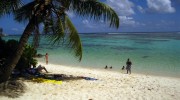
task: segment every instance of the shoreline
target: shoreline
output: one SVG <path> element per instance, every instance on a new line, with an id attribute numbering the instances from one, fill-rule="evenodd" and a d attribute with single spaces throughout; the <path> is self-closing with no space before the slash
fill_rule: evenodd
<path id="1" fill-rule="evenodd" d="M 27 87 L 27 89 L 23 95 L 17 98 L 11 99 L 14 100 L 22 100 L 26 99 L 31 100 L 39 100 L 39 99 L 43 100 L 47 100 L 51 99 L 56 100 L 75 100 L 73 99 L 80 100 L 145 100 L 176 100 L 180 98 L 180 78 L 163 77 L 147 75 L 133 73 L 130 75 L 103 69 L 102 70 L 82 68 L 67 66 L 66 66 L 51 64 L 46 65 L 45 63 L 40 62 L 37 64 L 40 64 L 46 67 L 46 68 L 50 73 L 48 74 L 61 74 L 77 76 L 81 76 L 93 78 L 98 79 L 96 80 L 84 80 L 86 79 L 76 80 L 62 81 L 62 84 L 43 83 L 39 83 L 28 81 L 24 81 L 24 83 Z M 9 99 L 9 98 L 1 96 L 0 95 L 0 99 L 3 100 Z"/>
<path id="2" fill-rule="evenodd" d="M 62 67 L 63 66 L 64 67 L 78 69 L 90 70 L 94 70 L 102 72 L 106 72 L 107 71 L 109 73 L 123 74 L 128 75 L 138 75 L 142 76 L 140 75 L 145 76 L 149 76 L 153 77 L 166 78 L 176 79 L 180 79 L 180 77 L 171 76 L 165 75 L 149 74 L 143 73 L 133 72 L 132 70 L 131 74 L 126 74 L 126 70 L 122 70 L 124 71 L 120 70 L 119 71 L 112 69 L 106 69 L 96 68 L 92 67 L 94 68 L 89 67 L 85 67 L 81 66 L 82 67 L 75 66 L 61 65 L 49 63 L 50 65 L 61 66 Z M 47 65 L 45 63 L 41 62 L 38 63 L 41 64 L 46 67 Z"/>
<path id="3" fill-rule="evenodd" d="M 85 66 L 86 67 L 82 66 L 78 66 L 64 65 L 60 65 L 56 63 L 49 63 L 49 64 L 61 66 L 72 68 L 83 69 L 87 69 L 92 70 L 90 69 L 101 71 L 108 71 L 113 73 L 117 73 L 126 74 L 126 70 L 125 68 L 122 72 L 121 67 L 120 70 L 114 69 L 107 69 L 95 67 Z M 172 78 L 176 79 L 180 79 L 180 77 L 173 75 L 158 74 L 157 73 L 155 74 L 143 72 L 134 71 L 132 67 L 132 73 L 131 71 L 132 74 L 143 75 L 150 76 L 161 77 Z M 46 66 L 45 62 L 39 61 L 38 60 L 39 64 L 45 65 L 43 66 Z M 125 73 L 122 73 L 123 72 Z"/>

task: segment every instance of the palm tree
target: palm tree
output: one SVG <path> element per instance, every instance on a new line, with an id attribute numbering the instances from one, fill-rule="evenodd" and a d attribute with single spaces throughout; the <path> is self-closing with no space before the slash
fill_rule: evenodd
<path id="1" fill-rule="evenodd" d="M 70 19 L 66 13 L 68 12 L 66 11 L 72 11 L 78 15 L 81 16 L 85 17 L 89 17 L 91 19 L 98 20 L 102 19 L 105 21 L 109 22 L 110 26 L 110 27 L 114 27 L 118 28 L 119 26 L 119 19 L 115 11 L 108 6 L 103 3 L 102 3 L 97 0 L 35 0 L 23 6 L 15 12 L 15 19 L 20 22 L 23 21 L 28 21 L 28 23 L 20 39 L 17 51 L 14 55 L 8 62 L 3 71 L 3 75 L 0 75 L 0 83 L 5 81 L 7 80 L 18 61 L 22 54 L 22 53 L 30 35 L 34 32 L 35 33 L 34 41 L 35 39 L 34 45 L 35 47 L 38 43 L 39 35 L 40 34 L 39 29 L 39 24 L 43 23 L 44 25 L 44 32 L 47 34 L 52 34 L 50 35 L 51 37 L 50 38 L 53 43 L 57 43 L 62 40 L 63 42 L 64 38 L 68 40 L 68 43 L 73 49 L 75 53 L 75 56 L 79 57 L 79 62 L 82 58 L 82 47 L 80 39 L 78 33 L 76 29 L 73 25 Z"/>
<path id="2" fill-rule="evenodd" d="M 0 5 L 0 17 L 1 17 L 7 14 L 11 14 L 12 13 L 20 7 L 22 6 L 22 4 L 21 0 L 1 0 Z M 7 72 L 6 71 L 5 67 L 0 67 L 0 83 L 4 82 L 4 79 L 6 79 L 1 77 L 5 77 L 5 74 L 3 74 Z M 7 78 L 7 76 L 6 74 L 7 79 L 6 80 L 8 79 L 9 75 Z"/>

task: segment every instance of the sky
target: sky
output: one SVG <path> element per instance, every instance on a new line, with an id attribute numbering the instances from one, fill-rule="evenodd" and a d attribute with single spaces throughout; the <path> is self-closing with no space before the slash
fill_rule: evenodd
<path id="1" fill-rule="evenodd" d="M 175 32 L 180 31 L 180 0 L 98 0 L 108 5 L 114 9 L 118 15 L 120 19 L 120 26 L 118 29 L 114 28 L 110 28 L 109 25 L 102 20 L 96 21 L 91 20 L 87 18 L 81 17 L 72 12 L 67 12 L 67 13 L 70 17 L 73 23 L 77 29 L 79 33 L 89 33 L 118 32 Z M 3 28 L 4 33 L 9 34 L 22 34 L 22 33 L 25 28 L 27 24 L 28 23 L 19 23 L 15 21 L 14 20 L 12 15 L 5 15 L 7 16 L 0 17 L 0 27 Z"/>

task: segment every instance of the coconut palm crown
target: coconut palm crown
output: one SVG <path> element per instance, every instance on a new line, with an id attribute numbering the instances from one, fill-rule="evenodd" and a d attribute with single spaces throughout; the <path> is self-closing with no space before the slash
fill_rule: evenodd
<path id="1" fill-rule="evenodd" d="M 46 34 L 51 34 L 51 41 L 54 43 L 59 43 L 61 39 L 63 41 L 65 37 L 68 38 L 69 43 L 68 44 L 72 47 L 75 52 L 75 56 L 78 56 L 80 61 L 82 58 L 82 47 L 80 39 L 77 31 L 67 14 L 67 11 L 72 11 L 79 16 L 88 17 L 91 19 L 98 20 L 102 19 L 105 21 L 109 22 L 110 26 L 110 27 L 114 27 L 118 28 L 119 26 L 119 19 L 115 11 L 108 6 L 103 3 L 102 3 L 97 0 L 35 0 L 25 5 L 16 11 L 15 15 L 15 19 L 20 22 L 25 21 L 29 21 L 29 20 L 33 15 L 37 18 L 34 20 L 36 24 L 34 28 L 35 37 L 34 38 L 34 46 L 37 46 L 39 41 L 39 33 L 40 35 L 39 28 L 39 24 L 42 23 L 44 24 L 44 31 L 42 31 Z"/>
<path id="2" fill-rule="evenodd" d="M 4 15 L 9 14 L 13 12 L 22 6 L 22 4 L 21 0 L 1 0 L 0 3 L 0 17 Z"/>
<path id="3" fill-rule="evenodd" d="M 65 38 L 68 40 L 68 44 L 69 44 L 71 48 L 73 48 L 76 57 L 79 57 L 79 61 L 81 61 L 82 57 L 82 46 L 78 33 L 76 29 L 73 25 L 70 19 L 67 14 L 67 11 L 72 11 L 76 14 L 83 17 L 89 17 L 90 19 L 99 20 L 103 19 L 105 22 L 109 22 L 110 27 L 114 27 L 118 28 L 119 26 L 119 19 L 115 11 L 108 6 L 103 3 L 102 3 L 97 0 L 33 0 L 29 3 L 21 7 L 21 0 L 1 0 L 0 5 L 0 15 L 9 14 L 12 12 L 15 14 L 15 19 L 20 22 L 28 21 L 28 23 L 23 32 L 19 41 L 19 44 L 16 51 L 13 56 L 6 60 L 6 63 L 4 67 L 0 69 L 0 83 L 7 81 L 12 72 L 19 60 L 28 41 L 29 37 L 32 33 L 35 33 L 34 41 L 34 47 L 38 46 L 40 32 L 39 31 L 39 26 L 42 22 L 44 25 L 44 33 L 49 34 L 51 34 L 50 37 L 51 40 L 54 44 L 57 43 Z"/>

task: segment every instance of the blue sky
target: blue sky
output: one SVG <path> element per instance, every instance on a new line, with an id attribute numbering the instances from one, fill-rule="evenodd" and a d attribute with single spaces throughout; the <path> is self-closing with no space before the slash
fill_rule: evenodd
<path id="1" fill-rule="evenodd" d="M 76 16 L 75 13 L 71 12 L 67 12 L 70 17 L 71 18 L 79 33 L 86 33 L 107 32 L 163 32 L 176 31 L 180 31 L 180 0 L 98 0 L 105 3 L 113 8 L 117 13 L 120 19 L 120 27 L 117 29 L 113 28 L 109 28 L 109 25 L 101 20 L 98 22 L 96 22 L 87 18 L 84 18 Z M 13 16 L 9 15 L 0 18 L 0 27 L 2 27 L 4 31 L 4 33 L 11 34 L 22 34 L 23 31 L 27 23 L 19 23 L 13 20 Z"/>

